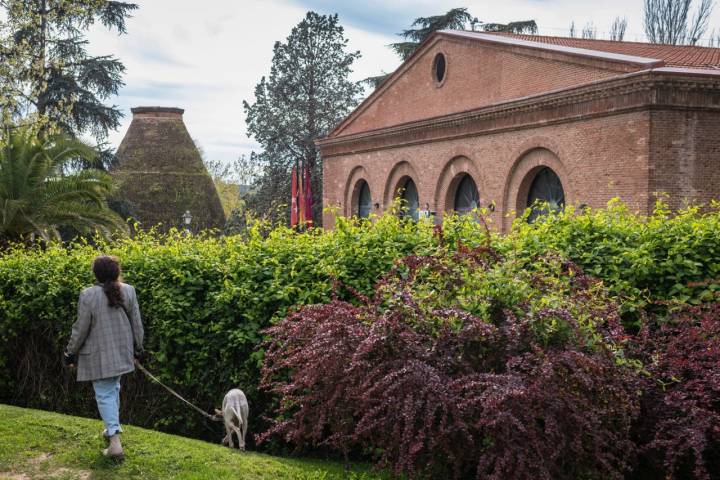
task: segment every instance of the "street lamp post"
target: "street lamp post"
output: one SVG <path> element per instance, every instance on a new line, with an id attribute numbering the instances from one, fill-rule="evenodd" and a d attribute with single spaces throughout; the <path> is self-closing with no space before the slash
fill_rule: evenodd
<path id="1" fill-rule="evenodd" d="M 185 230 L 186 234 L 190 235 L 190 230 L 189 228 L 193 217 L 192 216 L 189 210 L 186 210 L 182 217 L 183 224 L 185 225 Z"/>

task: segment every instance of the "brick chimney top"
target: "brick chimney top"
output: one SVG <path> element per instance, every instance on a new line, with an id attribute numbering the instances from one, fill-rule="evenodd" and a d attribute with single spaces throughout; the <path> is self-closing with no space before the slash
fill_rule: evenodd
<path id="1" fill-rule="evenodd" d="M 150 117 L 161 118 L 182 118 L 184 111 L 183 109 L 170 107 L 150 106 L 144 106 L 140 107 L 131 108 L 134 118 L 146 118 Z"/>

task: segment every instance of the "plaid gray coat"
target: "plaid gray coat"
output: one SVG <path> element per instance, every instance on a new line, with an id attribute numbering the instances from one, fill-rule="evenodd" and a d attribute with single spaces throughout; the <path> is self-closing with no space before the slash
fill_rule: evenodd
<path id="1" fill-rule="evenodd" d="M 116 376 L 134 371 L 134 352 L 142 349 L 144 333 L 138 302 L 134 287 L 121 282 L 121 288 L 124 308 L 111 308 L 101 285 L 87 288 L 81 292 L 78 305 L 78 317 L 72 328 L 72 334 L 66 350 L 69 354 L 77 354 L 77 381 L 88 381 Z"/>

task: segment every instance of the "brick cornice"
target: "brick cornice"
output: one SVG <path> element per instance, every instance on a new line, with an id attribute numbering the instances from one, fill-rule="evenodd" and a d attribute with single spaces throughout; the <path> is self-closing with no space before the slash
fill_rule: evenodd
<path id="1" fill-rule="evenodd" d="M 720 110 L 720 75 L 714 72 L 701 72 L 676 69 L 657 69 L 632 73 L 575 87 L 544 93 L 468 111 L 350 135 L 327 138 L 316 141 L 324 158 L 411 145 L 536 127 L 640 110 L 665 109 Z"/>

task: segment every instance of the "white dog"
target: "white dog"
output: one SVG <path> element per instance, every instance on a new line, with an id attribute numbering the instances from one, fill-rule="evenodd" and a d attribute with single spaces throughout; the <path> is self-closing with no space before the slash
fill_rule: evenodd
<path id="1" fill-rule="evenodd" d="M 221 443 L 233 449 L 234 445 L 232 434 L 235 433 L 238 440 L 238 448 L 243 451 L 245 450 L 245 438 L 247 430 L 247 426 L 249 409 L 245 394 L 240 389 L 231 389 L 225 396 L 222 405 L 222 410 L 215 409 L 216 416 L 223 418 L 226 431 L 226 435 L 223 439 Z"/>

